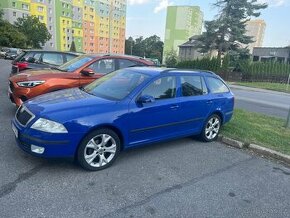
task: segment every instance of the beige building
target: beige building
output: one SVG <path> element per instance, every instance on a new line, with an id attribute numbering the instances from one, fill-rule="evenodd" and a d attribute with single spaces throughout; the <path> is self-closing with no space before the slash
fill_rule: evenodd
<path id="1" fill-rule="evenodd" d="M 247 22 L 246 31 L 247 29 L 247 34 L 248 36 L 252 36 L 254 42 L 247 45 L 249 49 L 251 54 L 253 53 L 253 48 L 256 47 L 262 47 L 264 38 L 264 36 L 266 25 L 265 21 L 261 19 L 254 19 L 256 20 L 251 20 Z"/>

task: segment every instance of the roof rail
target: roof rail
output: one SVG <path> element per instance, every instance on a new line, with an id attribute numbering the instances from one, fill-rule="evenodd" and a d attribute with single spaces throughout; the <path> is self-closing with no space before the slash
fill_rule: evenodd
<path id="1" fill-rule="evenodd" d="M 193 71 L 207 73 L 211 74 L 215 74 L 214 72 L 206 70 L 194 69 L 184 69 L 174 68 L 170 68 L 168 69 L 167 69 L 161 72 L 161 73 L 165 73 L 173 71 Z"/>

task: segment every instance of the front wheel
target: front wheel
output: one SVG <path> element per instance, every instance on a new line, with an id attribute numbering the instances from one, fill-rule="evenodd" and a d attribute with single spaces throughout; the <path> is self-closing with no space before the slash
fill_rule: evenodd
<path id="1" fill-rule="evenodd" d="M 93 171 L 100 170 L 104 169 L 112 165 L 112 164 L 117 157 L 120 151 L 120 140 L 117 134 L 113 131 L 109 129 L 100 129 L 94 131 L 85 137 L 81 143 L 78 149 L 77 156 L 78 163 L 85 169 Z"/>
<path id="2" fill-rule="evenodd" d="M 210 142 L 216 140 L 220 131 L 221 123 L 221 119 L 218 115 L 214 114 L 208 118 L 202 131 L 201 136 L 202 140 L 208 142 Z"/>

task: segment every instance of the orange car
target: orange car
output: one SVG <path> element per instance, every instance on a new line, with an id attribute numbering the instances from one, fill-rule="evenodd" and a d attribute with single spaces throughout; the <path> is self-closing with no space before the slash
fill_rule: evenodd
<path id="1" fill-rule="evenodd" d="M 120 55 L 93 55 L 82 55 L 64 64 L 57 68 L 49 68 L 45 69 L 24 71 L 17 75 L 10 77 L 9 80 L 8 96 L 12 102 L 19 106 L 25 101 L 29 99 L 42 94 L 67 88 L 78 87 L 85 85 L 102 76 L 118 69 L 134 66 L 153 66 L 154 63 L 139 57 Z"/>

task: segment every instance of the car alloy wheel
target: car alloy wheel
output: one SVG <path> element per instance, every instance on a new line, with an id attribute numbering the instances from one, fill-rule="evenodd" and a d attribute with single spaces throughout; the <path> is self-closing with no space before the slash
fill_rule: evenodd
<path id="1" fill-rule="evenodd" d="M 82 142 L 78 150 L 78 161 L 83 168 L 90 170 L 100 170 L 108 167 L 111 165 L 118 155 L 120 150 L 120 142 L 119 138 L 116 133 L 109 129 L 99 129 L 101 130 L 94 131 L 86 137 Z"/>
<path id="2" fill-rule="evenodd" d="M 208 142 L 213 141 L 217 138 L 220 130 L 221 124 L 221 120 L 219 116 L 215 114 L 211 116 L 210 116 L 207 121 L 202 133 L 202 136 L 203 140 Z"/>

